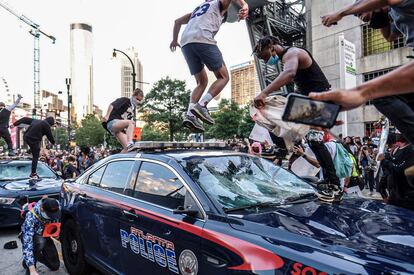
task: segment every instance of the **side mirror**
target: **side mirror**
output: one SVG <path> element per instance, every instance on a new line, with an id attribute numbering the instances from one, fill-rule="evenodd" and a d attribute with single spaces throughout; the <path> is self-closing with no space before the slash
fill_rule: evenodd
<path id="1" fill-rule="evenodd" d="M 63 177 L 61 176 L 63 175 L 61 171 L 57 171 L 56 173 L 59 177 Z"/>
<path id="2" fill-rule="evenodd" d="M 199 212 L 198 210 L 188 209 L 184 209 L 184 207 L 183 206 L 179 206 L 178 208 L 173 210 L 173 213 L 176 214 L 184 214 L 190 217 L 192 217 L 194 218 L 198 216 Z"/>

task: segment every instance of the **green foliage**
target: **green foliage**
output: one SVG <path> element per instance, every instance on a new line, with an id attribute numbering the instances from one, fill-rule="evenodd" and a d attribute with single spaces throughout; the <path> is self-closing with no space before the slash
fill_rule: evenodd
<path id="1" fill-rule="evenodd" d="M 247 106 L 242 109 L 242 118 L 238 128 L 238 136 L 242 138 L 248 138 L 255 124 L 250 115 L 249 106 Z"/>
<path id="2" fill-rule="evenodd" d="M 161 130 L 158 134 L 162 134 L 162 130 L 166 128 L 170 141 L 184 139 L 190 132 L 182 127 L 182 113 L 186 111 L 189 103 L 190 91 L 186 89 L 185 81 L 182 81 L 166 77 L 155 83 L 150 92 L 146 95 L 143 103 L 139 111 L 144 114 L 143 118 L 149 125 L 146 130 L 147 134 L 142 134 L 147 138 Z M 153 128 L 155 124 L 157 127 Z"/>
<path id="3" fill-rule="evenodd" d="M 92 114 L 88 115 L 82 120 L 81 125 L 76 131 L 76 138 L 75 138 L 77 145 L 81 146 L 88 145 L 93 146 L 97 146 L 104 143 L 104 138 L 105 130 L 102 126 L 100 121 Z"/>
<path id="4" fill-rule="evenodd" d="M 222 140 L 226 139 L 233 138 L 233 136 L 238 134 L 239 125 L 242 119 L 240 107 L 234 102 L 228 101 L 230 100 L 223 99 L 220 103 L 218 107 L 218 111 L 211 114 L 211 115 L 215 121 L 215 124 L 207 127 L 206 132 L 206 137 L 207 139 L 211 138 L 222 139 Z"/>
<path id="5" fill-rule="evenodd" d="M 167 141 L 169 137 L 168 135 L 168 131 L 164 129 L 164 130 L 158 127 L 157 127 L 153 124 L 151 125 L 147 124 L 142 128 L 141 139 L 143 141 Z"/>
<path id="6" fill-rule="evenodd" d="M 219 139 L 223 140 L 233 138 L 235 135 L 242 138 L 248 138 L 255 124 L 253 120 L 251 119 L 248 106 L 242 108 L 235 103 L 228 100 L 222 100 L 218 107 L 218 111 L 211 114 L 211 116 L 215 119 L 215 123 L 212 127 L 205 124 L 206 130 L 205 139 Z"/>
<path id="7" fill-rule="evenodd" d="M 58 127 L 54 127 L 56 128 L 52 128 L 52 133 L 55 139 L 56 144 L 61 144 L 59 145 L 65 146 L 66 143 L 67 145 L 68 133 L 66 128 Z"/>

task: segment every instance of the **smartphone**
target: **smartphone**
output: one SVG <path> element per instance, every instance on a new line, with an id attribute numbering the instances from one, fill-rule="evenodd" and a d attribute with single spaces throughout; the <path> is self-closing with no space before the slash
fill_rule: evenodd
<path id="1" fill-rule="evenodd" d="M 283 116 L 282 115 L 282 120 L 292 122 L 310 125 L 315 126 L 319 126 L 325 128 L 332 128 L 335 124 L 338 115 L 340 110 L 340 106 L 336 104 L 330 102 L 318 101 L 310 99 L 309 97 L 298 94 L 293 93 L 288 95 L 288 99 Z"/>

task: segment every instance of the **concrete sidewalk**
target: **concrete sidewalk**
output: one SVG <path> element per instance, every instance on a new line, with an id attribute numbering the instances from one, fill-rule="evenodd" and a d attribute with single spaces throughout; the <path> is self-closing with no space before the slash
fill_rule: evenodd
<path id="1" fill-rule="evenodd" d="M 20 231 L 20 228 L 0 229 L 0 273 L 3 275 L 10 275 L 25 274 L 25 270 L 22 266 L 22 246 L 20 241 L 17 237 Z M 61 259 L 61 265 L 59 271 L 51 271 L 44 265 L 39 263 L 37 270 L 39 274 L 51 274 L 55 275 L 68 274 L 65 269 L 64 266 L 61 253 L 61 249 L 59 243 L 56 243 L 60 259 Z M 17 249 L 7 250 L 3 248 L 5 243 L 13 240 L 17 241 L 18 247 Z"/>

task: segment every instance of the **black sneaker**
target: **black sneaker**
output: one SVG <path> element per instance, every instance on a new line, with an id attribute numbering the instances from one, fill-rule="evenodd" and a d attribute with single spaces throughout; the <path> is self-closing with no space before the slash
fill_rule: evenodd
<path id="1" fill-rule="evenodd" d="M 134 147 L 134 143 L 130 143 L 127 147 L 127 151 L 130 152 Z"/>
<path id="2" fill-rule="evenodd" d="M 334 192 L 331 185 L 323 181 L 321 182 L 319 182 L 316 187 L 317 189 L 317 194 L 319 198 L 320 199 L 324 201 L 330 202 L 334 201 Z"/>
<path id="3" fill-rule="evenodd" d="M 16 154 L 14 150 L 9 150 L 8 152 L 8 156 L 12 157 L 15 156 L 16 156 Z"/>
<path id="4" fill-rule="evenodd" d="M 197 117 L 206 123 L 213 125 L 215 122 L 213 118 L 211 117 L 207 108 L 208 107 L 203 106 L 198 103 L 190 110 L 196 117 Z"/>
<path id="5" fill-rule="evenodd" d="M 32 173 L 29 178 L 33 180 L 39 179 L 40 178 L 37 173 Z"/>
<path id="6" fill-rule="evenodd" d="M 191 132 L 196 133 L 203 133 L 205 130 L 203 126 L 195 116 L 191 116 L 187 114 L 185 114 L 183 118 L 183 122 L 182 125 L 187 128 L 190 129 Z"/>

